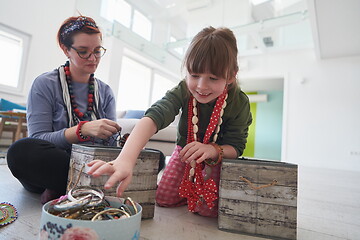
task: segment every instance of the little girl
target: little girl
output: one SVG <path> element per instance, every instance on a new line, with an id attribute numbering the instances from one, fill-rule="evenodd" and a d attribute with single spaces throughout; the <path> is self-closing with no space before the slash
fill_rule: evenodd
<path id="1" fill-rule="evenodd" d="M 119 156 L 112 162 L 107 164 L 99 159 L 88 164 L 92 167 L 88 173 L 94 176 L 109 174 L 110 176 L 104 187 L 109 188 L 118 182 L 120 183 L 117 189 L 118 196 L 122 193 L 131 181 L 132 171 L 139 153 L 153 134 L 169 125 L 181 109 L 181 116 L 178 126 L 177 144 L 164 172 L 156 193 L 156 201 L 159 206 L 172 207 L 187 204 L 190 211 L 198 213 L 203 216 L 216 217 L 218 213 L 218 189 L 220 177 L 221 159 L 226 158 L 236 158 L 243 154 L 248 134 L 248 128 L 252 121 L 248 97 L 239 88 L 236 81 L 236 75 L 238 71 L 236 39 L 232 31 L 226 28 L 218 28 L 208 27 L 199 32 L 192 41 L 187 51 L 183 64 L 186 71 L 186 77 L 174 88 L 166 93 L 164 97 L 151 106 L 133 130 Z"/>

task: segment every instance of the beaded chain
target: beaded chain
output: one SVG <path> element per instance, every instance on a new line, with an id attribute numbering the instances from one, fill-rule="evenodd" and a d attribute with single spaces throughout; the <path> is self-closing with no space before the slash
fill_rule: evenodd
<path id="1" fill-rule="evenodd" d="M 211 169 L 207 164 L 205 167 L 205 171 L 208 178 L 204 180 L 202 164 L 197 164 L 196 161 L 192 161 L 188 164 L 186 164 L 183 178 L 179 187 L 179 195 L 182 197 L 187 198 L 188 210 L 192 212 L 196 212 L 196 207 L 205 203 L 210 208 L 214 207 L 215 205 L 214 201 L 218 198 L 217 193 L 217 187 L 215 181 L 210 177 Z M 222 124 L 222 117 L 226 106 L 227 92 L 226 88 L 223 93 L 218 97 L 211 115 L 209 124 L 206 130 L 203 142 L 205 144 L 209 144 L 211 136 L 214 132 L 213 145 L 217 138 L 220 129 L 220 125 Z M 198 121 L 199 123 L 198 114 L 197 103 L 194 97 L 191 95 L 188 104 L 188 127 L 187 144 L 198 140 Z M 222 149 L 219 145 L 221 149 L 221 154 L 219 151 L 219 159 L 222 158 Z"/>
<path id="2" fill-rule="evenodd" d="M 220 126 L 222 123 L 222 117 L 224 113 L 224 109 L 227 105 L 226 101 L 228 96 L 226 88 L 223 93 L 219 96 L 214 107 L 210 120 L 208 127 L 207 127 L 203 141 L 204 144 L 208 144 L 210 141 L 210 137 L 214 131 L 213 142 L 214 144 L 218 138 L 218 134 L 220 130 Z M 197 100 L 191 95 L 188 104 L 188 134 L 187 143 L 194 142 L 192 141 L 197 141 L 197 134 L 199 129 L 197 125 L 199 121 L 198 117 Z M 189 179 L 194 178 L 196 165 L 195 161 L 190 162 Z M 207 165 L 205 168 L 206 175 L 209 176 L 211 172 L 211 168 Z"/>
<path id="3" fill-rule="evenodd" d="M 69 92 L 71 105 L 73 113 L 81 120 L 83 120 L 90 116 L 91 116 L 91 112 L 93 111 L 94 97 L 94 74 L 91 74 L 89 78 L 88 89 L 88 102 L 87 111 L 83 114 L 79 109 L 77 103 L 76 105 L 75 97 L 72 84 L 71 74 L 69 65 L 69 61 L 68 60 L 65 64 L 64 68 L 66 77 L 66 79 L 68 86 L 68 90 Z"/>
<path id="4" fill-rule="evenodd" d="M 13 222 L 18 218 L 18 214 L 17 210 L 13 204 L 6 202 L 1 202 L 0 205 L 0 228 Z"/>
<path id="5" fill-rule="evenodd" d="M 215 129 L 215 133 L 213 138 L 213 142 L 216 142 L 220 130 L 220 126 L 222 123 L 222 117 L 224 113 L 224 109 L 227 105 L 226 100 L 228 96 L 226 91 L 218 97 L 212 113 L 208 127 L 207 127 L 203 141 L 204 144 L 208 144 L 210 142 L 210 138 Z M 197 125 L 198 121 L 198 115 L 197 102 L 195 98 L 191 95 L 188 105 L 189 109 L 188 112 L 188 134 L 187 143 L 194 142 L 192 141 L 197 141 L 197 134 L 199 129 Z"/>

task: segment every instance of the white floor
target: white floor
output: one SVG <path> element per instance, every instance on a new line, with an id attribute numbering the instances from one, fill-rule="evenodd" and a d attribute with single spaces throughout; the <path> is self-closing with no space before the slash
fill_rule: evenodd
<path id="1" fill-rule="evenodd" d="M 355 240 L 360 239 L 360 173 L 299 167 L 298 202 L 298 227 L 297 239 L 304 240 L 339 240 L 350 239 Z M 203 217 L 189 213 L 185 207 L 175 208 L 164 208 L 156 207 L 154 219 L 143 220 L 141 224 L 141 239 L 190 239 L 226 239 L 259 240 L 263 238 L 225 232 L 217 229 L 217 220 Z M 39 200 L 39 195 L 26 192 L 18 182 L 11 174 L 4 161 L 0 162 L 0 202 L 10 202 L 18 209 L 19 217 L 14 223 L 0 228 L 0 240 L 26 240 L 37 239 L 38 235 L 42 206 Z"/>

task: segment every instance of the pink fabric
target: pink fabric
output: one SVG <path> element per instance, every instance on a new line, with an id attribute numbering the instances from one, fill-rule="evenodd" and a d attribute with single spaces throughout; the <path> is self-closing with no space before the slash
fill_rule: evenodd
<path id="1" fill-rule="evenodd" d="M 185 205 L 187 202 L 186 198 L 179 197 L 179 188 L 185 169 L 186 164 L 180 161 L 179 152 L 183 149 L 179 146 L 176 146 L 172 155 L 165 169 L 162 177 L 158 186 L 156 193 L 156 201 L 159 206 L 166 207 L 175 207 Z M 215 206 L 210 210 L 206 204 L 196 207 L 195 212 L 203 216 L 214 217 L 218 217 L 218 200 L 215 200 Z M 218 189 L 220 179 L 220 175 L 221 163 L 216 166 L 212 167 L 211 179 L 212 177 L 216 184 Z"/>

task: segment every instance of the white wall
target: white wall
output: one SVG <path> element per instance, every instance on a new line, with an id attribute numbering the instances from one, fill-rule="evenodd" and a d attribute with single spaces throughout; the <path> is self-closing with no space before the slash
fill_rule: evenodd
<path id="1" fill-rule="evenodd" d="M 320 60 L 316 59 L 315 54 L 312 49 L 248 57 L 242 59 L 248 61 L 248 70 L 241 73 L 240 78 L 255 78 L 263 76 L 284 76 L 286 80 L 284 90 L 284 108 L 285 114 L 284 123 L 285 136 L 284 136 L 282 160 L 288 162 L 306 166 L 360 171 L 360 93 L 360 56 L 355 57 Z"/>
<path id="2" fill-rule="evenodd" d="M 38 0 L 34 1 L 20 0 L 6 1 L 8 0 L 0 0 L 0 21 L 1 23 L 31 35 L 30 49 L 25 72 L 25 84 L 21 95 L 19 96 L 10 95 L 2 92 L 0 97 L 21 103 L 25 103 L 27 94 L 34 78 L 44 72 L 54 69 L 67 60 L 57 45 L 56 36 L 57 31 L 63 21 L 68 17 L 74 15 L 75 4 L 75 0 L 67 0 L 66 3 L 58 1 L 48 0 Z"/>

